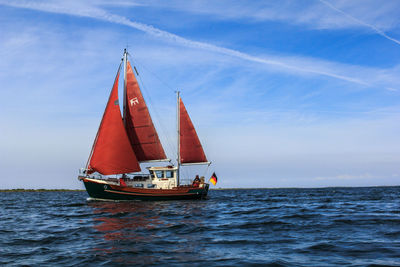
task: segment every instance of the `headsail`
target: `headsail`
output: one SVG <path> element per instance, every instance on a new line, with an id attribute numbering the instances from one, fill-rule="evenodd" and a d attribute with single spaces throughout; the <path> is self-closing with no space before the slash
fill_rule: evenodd
<path id="1" fill-rule="evenodd" d="M 166 159 L 166 156 L 153 123 L 149 112 L 143 97 L 129 61 L 127 61 L 126 80 L 126 91 L 124 117 L 126 130 L 131 144 L 137 158 L 139 162 L 154 160 L 162 160 Z"/>
<path id="2" fill-rule="evenodd" d="M 180 146 L 179 152 L 180 154 L 180 163 L 184 164 L 191 163 L 210 163 L 208 162 L 201 144 L 194 127 L 185 107 L 181 98 L 179 96 L 179 124 L 180 130 L 179 128 L 180 136 L 179 140 Z"/>
<path id="3" fill-rule="evenodd" d="M 130 145 L 128 137 L 123 124 L 118 98 L 118 89 L 119 69 L 116 78 L 99 128 L 93 147 L 88 168 L 88 173 L 96 171 L 104 175 L 119 174 L 123 173 L 136 172 L 141 170 L 133 150 Z"/>

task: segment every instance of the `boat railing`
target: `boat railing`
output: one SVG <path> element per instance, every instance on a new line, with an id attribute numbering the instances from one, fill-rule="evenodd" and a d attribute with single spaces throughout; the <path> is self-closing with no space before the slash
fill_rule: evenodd
<path id="1" fill-rule="evenodd" d="M 136 175 L 131 178 L 127 178 L 130 180 L 137 181 L 143 181 L 150 180 L 148 179 L 152 176 L 148 175 Z"/>
<path id="2" fill-rule="evenodd" d="M 80 176 L 94 179 L 111 181 L 114 182 L 118 182 L 120 178 L 124 179 L 126 181 L 145 181 L 150 179 L 152 175 L 143 173 L 144 174 L 129 174 L 110 176 L 105 176 L 97 173 L 93 174 L 87 174 L 81 171 L 79 173 Z"/>

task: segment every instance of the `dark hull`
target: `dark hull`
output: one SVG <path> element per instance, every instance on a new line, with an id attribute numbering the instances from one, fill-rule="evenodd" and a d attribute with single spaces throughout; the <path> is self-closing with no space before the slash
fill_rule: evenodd
<path id="1" fill-rule="evenodd" d="M 108 200 L 173 200 L 196 199 L 203 199 L 207 196 L 209 184 L 205 184 L 203 188 L 183 186 L 171 189 L 151 189 L 135 188 L 110 184 L 97 180 L 85 178 L 81 177 L 80 180 L 82 180 L 85 186 L 86 190 L 91 198 L 97 199 Z"/>

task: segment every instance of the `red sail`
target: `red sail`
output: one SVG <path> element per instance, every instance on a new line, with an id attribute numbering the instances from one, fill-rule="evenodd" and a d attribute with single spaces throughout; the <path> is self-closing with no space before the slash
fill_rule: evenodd
<path id="1" fill-rule="evenodd" d="M 126 100 L 124 114 L 126 131 L 127 131 L 129 138 L 138 161 L 161 160 L 166 159 L 166 156 L 154 126 L 152 120 L 136 79 L 129 61 L 127 62 L 126 93 Z"/>
<path id="2" fill-rule="evenodd" d="M 181 98 L 179 98 L 179 104 L 180 126 L 179 124 L 180 130 L 180 163 L 206 163 L 207 159 L 204 152 L 194 127 L 184 105 Z"/>
<path id="3" fill-rule="evenodd" d="M 89 172 L 97 171 L 98 172 L 105 175 L 127 173 L 141 171 L 140 167 L 131 146 L 123 124 L 118 98 L 118 85 L 119 71 L 118 71 L 102 120 L 97 134 L 90 161 L 88 168 Z"/>

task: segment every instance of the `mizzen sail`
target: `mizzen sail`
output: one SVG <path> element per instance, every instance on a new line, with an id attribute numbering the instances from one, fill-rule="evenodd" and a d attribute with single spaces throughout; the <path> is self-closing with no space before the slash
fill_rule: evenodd
<path id="1" fill-rule="evenodd" d="M 184 164 L 197 163 L 208 163 L 208 162 L 203 149 L 192 122 L 189 116 L 181 98 L 179 96 L 179 128 L 180 136 L 179 141 L 180 147 L 179 151 L 180 155 L 180 163 Z"/>
<path id="2" fill-rule="evenodd" d="M 118 89 L 119 69 L 116 78 L 99 128 L 93 147 L 89 163 L 87 168 L 89 173 L 96 171 L 104 175 L 119 174 L 123 173 L 136 172 L 141 170 L 137 159 L 131 146 L 126 132 L 124 126 L 119 105 L 118 94 Z"/>
<path id="3" fill-rule="evenodd" d="M 151 118 L 149 111 L 145 102 L 129 61 L 127 61 L 126 80 L 126 91 L 124 117 L 126 130 L 131 144 L 137 158 L 141 162 L 155 160 L 162 160 L 166 159 L 166 156 Z"/>

